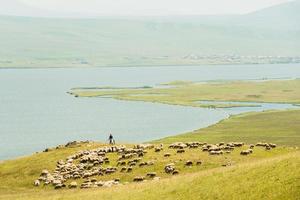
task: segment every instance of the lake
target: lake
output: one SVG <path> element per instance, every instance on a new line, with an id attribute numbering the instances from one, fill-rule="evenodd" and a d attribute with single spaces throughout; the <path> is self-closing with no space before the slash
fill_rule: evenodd
<path id="1" fill-rule="evenodd" d="M 105 142 L 109 132 L 113 134 L 117 142 L 139 142 L 148 141 L 193 130 L 211 125 L 233 114 L 251 111 L 294 108 L 291 104 L 269 104 L 256 107 L 249 107 L 218 109 L 196 108 L 140 102 L 119 101 L 107 98 L 75 98 L 65 92 L 75 87 L 88 87 L 103 86 L 126 87 L 155 86 L 160 83 L 164 83 L 176 80 L 197 81 L 227 80 L 287 79 L 300 77 L 300 65 L 294 64 L 276 65 L 223 65 L 201 66 L 151 67 L 78 68 L 38 69 L 0 69 L 0 160 L 13 158 L 38 151 L 74 140 L 95 140 Z"/>

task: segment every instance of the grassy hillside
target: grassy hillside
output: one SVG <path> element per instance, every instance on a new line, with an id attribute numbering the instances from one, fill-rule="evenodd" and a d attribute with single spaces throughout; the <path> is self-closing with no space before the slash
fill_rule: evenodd
<path id="1" fill-rule="evenodd" d="M 269 20 L 274 18 L 267 14 L 227 17 L 202 17 L 146 18 L 142 19 L 130 18 L 119 19 L 115 18 L 80 19 L 56 19 L 21 17 L 0 17 L 0 39 L 1 43 L 0 56 L 0 67 L 38 67 L 99 66 L 113 66 L 118 65 L 122 66 L 153 65 L 193 65 L 200 64 L 273 62 L 268 58 L 262 61 L 244 58 L 235 60 L 225 57 L 220 58 L 216 57 L 206 58 L 205 55 L 228 55 L 236 54 L 241 55 L 259 56 L 263 55 L 270 56 L 299 56 L 300 47 L 299 26 L 293 24 L 299 13 L 294 12 L 290 17 L 290 9 L 283 9 L 283 12 L 275 12 L 279 19 L 285 19 L 280 23 L 276 23 L 276 29 L 265 25 L 274 23 Z M 251 25 L 257 22 L 265 21 L 260 28 Z M 281 6 L 270 9 L 280 10 Z M 286 29 L 287 25 L 294 28 Z M 199 60 L 198 56 L 204 56 Z M 260 13 L 264 13 L 263 9 Z"/>
<path id="2" fill-rule="evenodd" d="M 271 102 L 292 103 L 296 104 L 300 102 L 300 80 L 269 81 L 258 82 L 252 81 L 219 82 L 203 83 L 198 83 L 177 81 L 167 84 L 168 88 L 146 88 L 128 89 L 113 88 L 106 90 L 97 87 L 92 89 L 84 88 L 74 88 L 71 92 L 80 97 L 87 97 L 110 96 L 115 99 L 128 100 L 143 101 L 179 105 L 199 107 L 228 107 L 239 106 L 239 103 L 231 104 L 202 104 L 198 101 L 203 100 L 228 101 L 264 102 Z"/>
<path id="3" fill-rule="evenodd" d="M 271 141 L 283 145 L 296 146 L 300 146 L 300 110 L 295 110 L 293 111 L 271 111 L 259 113 L 254 113 L 238 115 L 222 121 L 218 123 L 207 128 L 194 131 L 190 133 L 174 136 L 173 136 L 156 141 L 158 143 L 162 142 L 171 143 L 177 141 L 193 141 L 197 140 L 210 142 L 223 141 L 227 142 L 232 141 L 243 141 L 250 143 L 257 141 Z"/>
<path id="4" fill-rule="evenodd" d="M 239 164 L 235 166 L 226 168 L 218 168 L 170 178 L 158 181 L 153 181 L 137 184 L 131 184 L 109 188 L 82 190 L 65 190 L 61 191 L 47 190 L 28 190 L 24 192 L 1 193 L 0 199 L 60 199 L 129 199 L 133 200 L 150 199 L 178 199 L 178 200 L 191 198 L 196 199 L 274 199 L 295 200 L 300 196 L 299 189 L 300 184 L 299 180 L 300 168 L 300 155 L 298 150 L 298 152 L 277 156 L 270 158 Z"/>

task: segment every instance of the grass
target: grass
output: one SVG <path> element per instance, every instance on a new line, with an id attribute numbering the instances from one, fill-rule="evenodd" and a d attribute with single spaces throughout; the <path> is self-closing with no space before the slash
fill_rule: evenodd
<path id="1" fill-rule="evenodd" d="M 288 80 L 264 81 L 260 82 L 250 81 L 219 82 L 207 83 L 202 83 L 182 82 L 178 81 L 167 84 L 172 87 L 166 88 L 156 88 L 134 89 L 117 89 L 105 91 L 97 90 L 92 90 L 81 88 L 73 89 L 72 92 L 80 97 L 89 97 L 110 96 L 115 99 L 126 100 L 143 101 L 176 105 L 199 107 L 224 107 L 245 106 L 238 103 L 234 104 L 200 104 L 199 101 L 203 100 L 226 101 L 262 102 L 275 102 L 299 104 L 300 100 L 300 79 Z"/>
<path id="2" fill-rule="evenodd" d="M 128 199 L 135 200 L 167 199 L 165 200 L 178 199 L 245 199 L 276 199 L 293 200 L 298 199 L 300 194 L 299 190 L 300 184 L 300 152 L 296 152 L 255 161 L 239 164 L 232 167 L 224 168 L 216 168 L 211 170 L 203 171 L 162 180 L 158 182 L 149 181 L 144 183 L 136 184 L 130 184 L 122 186 L 104 189 L 76 190 L 68 190 L 56 191 L 52 190 L 42 191 L 29 191 L 25 193 L 16 193 L 0 195 L 0 199 L 70 199 L 74 200 L 79 199 L 114 199 L 123 200 Z"/>
<path id="3" fill-rule="evenodd" d="M 291 110 L 287 111 L 270 111 L 259 113 L 251 113 L 233 116 L 218 123 L 209 127 L 184 134 L 168 137 L 154 142 L 158 143 L 162 142 L 167 143 L 171 143 L 177 141 L 197 141 L 197 140 L 210 142 L 213 143 L 220 141 L 228 142 L 233 141 L 244 141 L 248 143 L 252 143 L 258 141 L 264 141 L 273 142 L 281 145 L 296 146 L 300 146 L 300 110 Z"/>
<path id="4" fill-rule="evenodd" d="M 138 166 L 134 168 L 132 173 L 122 173 L 118 172 L 112 175 L 101 177 L 101 180 L 111 180 L 115 178 L 120 178 L 122 182 L 132 182 L 132 179 L 136 176 L 145 176 L 147 172 L 157 172 L 158 177 L 167 178 L 171 176 L 166 174 L 165 174 L 163 169 L 166 164 L 173 163 L 175 162 L 176 168 L 183 174 L 219 167 L 223 164 L 230 163 L 234 164 L 243 162 L 247 162 L 270 157 L 293 151 L 289 148 L 277 148 L 270 151 L 265 151 L 264 148 L 257 148 L 254 154 L 248 157 L 238 155 L 242 149 L 246 149 L 249 147 L 246 146 L 242 148 L 238 148 L 230 154 L 225 156 L 210 156 L 207 152 L 203 152 L 199 149 L 189 149 L 183 154 L 177 154 L 175 150 L 166 148 L 161 152 L 157 153 L 152 149 L 144 156 L 142 161 L 154 161 L 154 166 L 138 167 Z M 103 146 L 103 144 L 93 143 L 86 145 L 86 144 L 73 148 L 66 148 L 55 150 L 48 152 L 43 152 L 11 161 L 6 161 L 0 165 L 0 180 L 2 184 L 0 187 L 0 192 L 5 193 L 9 191 L 23 191 L 29 189 L 36 189 L 33 185 L 33 181 L 38 178 L 43 169 L 54 170 L 56 166 L 56 162 L 61 159 L 66 159 L 67 156 L 71 155 L 75 152 L 81 150 L 90 149 Z M 191 168 L 184 167 L 184 163 L 188 160 L 196 161 L 199 160 L 203 160 L 203 165 Z M 111 166 L 116 166 L 117 162 L 117 154 L 107 154 L 111 161 L 110 164 L 103 165 L 104 167 Z M 164 154 L 166 152 L 171 153 L 171 157 L 165 159 Z M 43 190 L 54 189 L 51 187 L 42 187 Z"/>

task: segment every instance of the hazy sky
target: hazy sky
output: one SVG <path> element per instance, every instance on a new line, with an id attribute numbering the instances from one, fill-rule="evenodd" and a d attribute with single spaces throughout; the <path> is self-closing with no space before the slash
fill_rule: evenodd
<path id="1" fill-rule="evenodd" d="M 125 15 L 195 15 L 218 14 L 242 14 L 247 13 L 267 7 L 289 1 L 291 0 L 0 0 L 0 14 L 16 15 L 55 16 L 67 15 L 71 13 L 81 13 L 80 15 Z"/>

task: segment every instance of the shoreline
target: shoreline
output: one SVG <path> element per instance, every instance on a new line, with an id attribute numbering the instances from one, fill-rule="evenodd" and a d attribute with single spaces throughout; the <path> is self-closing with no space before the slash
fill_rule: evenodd
<path id="1" fill-rule="evenodd" d="M 174 67 L 197 67 L 212 66 L 216 66 L 221 65 L 228 66 L 245 65 L 249 66 L 253 65 L 299 65 L 300 67 L 300 63 L 209 63 L 205 64 L 173 64 L 147 65 L 143 64 L 137 65 L 116 65 L 96 66 L 63 66 L 43 67 L 1 67 L 0 65 L 0 70 L 15 69 L 86 69 L 101 68 L 105 69 L 106 68 L 148 68 L 167 67 L 165 68 Z"/>

